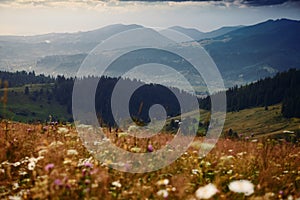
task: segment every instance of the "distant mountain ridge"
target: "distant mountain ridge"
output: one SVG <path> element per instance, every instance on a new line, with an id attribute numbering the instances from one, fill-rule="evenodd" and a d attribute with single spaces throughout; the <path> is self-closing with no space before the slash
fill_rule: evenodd
<path id="1" fill-rule="evenodd" d="M 300 68 L 300 21 L 281 19 L 279 20 L 271 20 L 251 26 L 244 27 L 215 38 L 201 41 L 200 42 L 209 53 L 216 63 L 219 69 L 224 77 L 230 76 L 236 79 L 242 78 L 247 82 L 251 82 L 263 77 L 275 75 L 279 71 L 284 71 L 290 68 Z"/>
<path id="2" fill-rule="evenodd" d="M 192 28 L 186 28 L 178 26 L 172 26 L 174 27 L 170 27 L 169 29 L 177 31 L 187 35 L 195 40 L 199 40 L 212 38 L 217 37 L 235 30 L 242 28 L 243 26 L 222 27 L 218 29 L 214 30 L 210 32 L 202 32 L 196 29 Z"/>
<path id="3" fill-rule="evenodd" d="M 250 26 L 246 26 L 224 27 L 211 32 L 205 33 L 193 28 L 186 28 L 177 26 L 168 28 L 181 32 L 198 41 L 208 52 L 213 59 L 219 69 L 227 87 L 231 87 L 236 84 L 240 85 L 254 81 L 264 77 L 272 76 L 281 71 L 284 71 L 290 68 L 300 68 L 300 21 L 285 19 L 271 20 Z M 88 53 L 102 41 L 115 34 L 124 31 L 143 27 L 139 25 L 128 25 L 116 24 L 91 31 L 72 33 L 52 33 L 43 35 L 31 36 L 0 36 L 0 69 L 10 71 L 23 70 L 30 71 L 34 70 L 38 73 L 43 73 L 55 75 L 62 74 L 73 76 L 78 69 Z M 185 66 L 182 66 L 181 73 L 185 73 Z M 194 83 L 197 87 L 200 83 L 196 81 Z M 164 78 L 169 79 L 174 79 L 172 76 Z M 190 78 L 197 80 L 196 76 Z"/>

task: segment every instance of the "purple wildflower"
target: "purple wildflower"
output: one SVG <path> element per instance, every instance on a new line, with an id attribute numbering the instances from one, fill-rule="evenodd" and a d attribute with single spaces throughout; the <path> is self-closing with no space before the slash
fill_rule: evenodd
<path id="1" fill-rule="evenodd" d="M 59 179 L 55 179 L 54 184 L 58 186 L 61 186 L 63 184 L 61 180 Z"/>
<path id="2" fill-rule="evenodd" d="M 84 163 L 84 166 L 89 168 L 93 168 L 93 164 L 87 161 L 87 162 Z"/>
<path id="3" fill-rule="evenodd" d="M 147 148 L 148 153 L 149 152 L 153 152 L 153 147 L 150 143 Z"/>
<path id="4" fill-rule="evenodd" d="M 280 195 L 283 195 L 283 191 L 281 189 L 279 192 Z"/>
<path id="5" fill-rule="evenodd" d="M 52 163 L 50 163 L 45 166 L 45 171 L 49 171 L 54 168 L 54 164 Z"/>

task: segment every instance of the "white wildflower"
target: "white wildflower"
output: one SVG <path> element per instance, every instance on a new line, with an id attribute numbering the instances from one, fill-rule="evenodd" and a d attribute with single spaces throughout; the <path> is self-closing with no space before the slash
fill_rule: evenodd
<path id="1" fill-rule="evenodd" d="M 161 191 L 160 189 L 157 193 L 158 196 L 162 196 L 163 198 L 167 198 L 169 194 L 167 190 L 163 189 Z"/>
<path id="2" fill-rule="evenodd" d="M 16 162 L 16 163 L 11 164 L 15 167 L 19 166 L 20 165 L 22 164 L 20 162 Z"/>
<path id="3" fill-rule="evenodd" d="M 78 155 L 78 154 L 77 150 L 73 149 L 69 149 L 68 151 L 67 149 L 67 155 Z"/>
<path id="4" fill-rule="evenodd" d="M 122 185 L 121 184 L 119 181 L 116 181 L 112 182 L 112 185 L 116 187 L 121 188 Z"/>
<path id="5" fill-rule="evenodd" d="M 169 180 L 167 179 L 161 179 L 163 180 L 159 180 L 157 183 L 157 185 L 168 185 L 169 184 Z"/>
<path id="6" fill-rule="evenodd" d="M 234 156 L 230 155 L 228 156 L 223 156 L 219 159 L 224 160 L 229 160 L 234 158 Z"/>
<path id="7" fill-rule="evenodd" d="M 27 172 L 25 171 L 19 171 L 19 175 L 23 176 L 27 174 Z"/>
<path id="8" fill-rule="evenodd" d="M 91 163 L 93 158 L 94 157 L 91 157 L 87 158 L 79 159 L 77 166 L 80 167 L 85 166 L 85 163 Z"/>
<path id="9" fill-rule="evenodd" d="M 48 146 L 52 147 L 56 147 L 64 145 L 63 144 L 63 143 L 59 141 L 55 142 L 55 141 L 53 142 Z"/>
<path id="10" fill-rule="evenodd" d="M 19 184 L 16 182 L 14 183 L 13 184 L 12 189 L 15 190 L 19 188 Z"/>
<path id="11" fill-rule="evenodd" d="M 138 153 L 141 151 L 141 148 L 137 147 L 133 147 L 132 149 L 131 147 L 131 152 Z"/>
<path id="12" fill-rule="evenodd" d="M 105 142 L 110 142 L 110 139 L 106 137 L 105 137 L 101 140 Z"/>
<path id="13" fill-rule="evenodd" d="M 46 155 L 45 154 L 49 151 L 47 149 L 43 149 L 39 151 L 38 154 L 40 156 Z"/>
<path id="14" fill-rule="evenodd" d="M 35 162 L 29 162 L 28 165 L 28 170 L 32 171 L 33 169 L 34 171 L 36 164 L 35 166 Z"/>
<path id="15" fill-rule="evenodd" d="M 64 127 L 59 127 L 57 133 L 62 134 L 67 134 L 69 131 L 69 129 Z"/>
<path id="16" fill-rule="evenodd" d="M 126 132 L 122 132 L 118 133 L 119 138 L 120 137 L 124 137 L 128 136 L 128 133 Z"/>
<path id="17" fill-rule="evenodd" d="M 9 196 L 8 199 L 11 200 L 21 200 L 23 199 L 19 196 Z"/>
<path id="18" fill-rule="evenodd" d="M 246 180 L 237 180 L 239 181 L 234 181 L 229 184 L 229 186 L 228 186 L 231 191 L 238 193 L 243 193 L 247 196 L 248 196 L 254 193 L 254 186 L 250 181 Z"/>
<path id="19" fill-rule="evenodd" d="M 101 145 L 101 142 L 97 141 L 94 141 L 93 144 L 94 146 Z"/>
<path id="20" fill-rule="evenodd" d="M 215 195 L 218 191 L 218 190 L 215 185 L 210 183 L 210 184 L 207 185 L 199 188 L 197 190 L 195 193 L 195 194 L 198 199 L 209 199 Z"/>
<path id="21" fill-rule="evenodd" d="M 66 165 L 72 163 L 72 160 L 68 159 L 64 159 L 63 164 L 64 165 Z"/>
<path id="22" fill-rule="evenodd" d="M 193 174 L 197 175 L 199 172 L 199 170 L 197 169 L 192 169 L 192 174 Z"/>

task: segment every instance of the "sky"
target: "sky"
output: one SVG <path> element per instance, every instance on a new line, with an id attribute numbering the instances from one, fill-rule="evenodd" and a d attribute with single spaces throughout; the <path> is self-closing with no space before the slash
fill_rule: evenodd
<path id="1" fill-rule="evenodd" d="M 271 19 L 286 18 L 300 20 L 300 1 L 274 0 L 231 0 L 219 1 L 195 0 L 191 1 L 181 0 L 174 0 L 170 1 L 164 0 L 138 0 L 134 1 L 120 0 L 37 0 L 0 0 L 0 35 L 32 35 L 56 32 L 72 32 L 92 30 L 108 25 L 115 24 L 139 24 L 148 27 L 159 27 L 164 28 L 177 25 L 192 28 L 196 28 L 204 32 L 214 30 L 223 26 L 248 25 L 254 24 Z"/>

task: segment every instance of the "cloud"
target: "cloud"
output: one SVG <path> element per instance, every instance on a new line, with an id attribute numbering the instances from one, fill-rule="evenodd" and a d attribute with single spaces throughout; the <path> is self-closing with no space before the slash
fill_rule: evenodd
<path id="1" fill-rule="evenodd" d="M 163 2 L 167 1 L 176 2 L 208 2 L 213 4 L 222 5 L 227 5 L 231 4 L 234 5 L 257 6 L 263 6 L 278 5 L 291 2 L 300 2 L 300 0 L 119 0 L 122 1 L 134 1 L 153 2 Z"/>
<path id="2" fill-rule="evenodd" d="M 80 5 L 84 4 L 92 6 L 105 3 L 109 4 L 112 2 L 151 2 L 195 2 L 210 3 L 214 5 L 221 5 L 226 6 L 230 5 L 251 6 L 263 6 L 278 5 L 290 2 L 300 2 L 300 0 L 0 0 L 0 5 L 21 5 L 42 6 L 51 6 L 60 4 L 62 5 L 66 4 L 71 5 L 69 4 Z"/>

